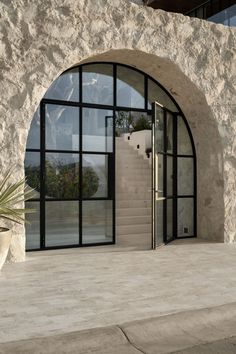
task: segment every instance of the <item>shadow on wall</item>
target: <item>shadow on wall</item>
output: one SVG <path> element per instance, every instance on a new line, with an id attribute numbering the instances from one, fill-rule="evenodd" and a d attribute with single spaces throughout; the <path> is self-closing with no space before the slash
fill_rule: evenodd
<path id="1" fill-rule="evenodd" d="M 75 63 L 76 65 L 88 62 L 105 61 L 126 64 L 137 68 L 152 77 L 165 87 L 176 101 L 182 111 L 187 119 L 192 133 L 195 145 L 197 160 L 197 192 L 198 214 L 198 237 L 207 240 L 222 242 L 224 241 L 224 202 L 223 195 L 224 189 L 223 170 L 222 145 L 217 123 L 210 108 L 207 103 L 204 95 L 180 69 L 176 64 L 167 59 L 160 58 L 154 55 L 145 53 L 140 51 L 128 50 L 112 50 L 96 56 L 91 57 L 80 63 Z"/>

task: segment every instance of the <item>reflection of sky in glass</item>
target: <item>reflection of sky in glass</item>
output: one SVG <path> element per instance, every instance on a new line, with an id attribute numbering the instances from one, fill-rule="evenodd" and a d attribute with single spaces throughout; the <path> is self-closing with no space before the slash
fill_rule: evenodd
<path id="1" fill-rule="evenodd" d="M 208 20 L 216 23 L 220 23 L 229 26 L 236 26 L 236 5 L 234 5 L 230 7 L 208 18 Z"/>
<path id="2" fill-rule="evenodd" d="M 45 98 L 51 99 L 55 99 L 67 101 L 71 101 L 78 102 L 79 100 L 79 72 L 78 68 L 74 68 L 64 73 L 57 78 L 51 85 L 47 91 L 44 97 Z"/>
<path id="3" fill-rule="evenodd" d="M 83 117 L 83 124 L 82 122 L 83 129 L 83 151 L 99 151 L 104 152 L 102 151 L 111 152 L 113 149 L 113 131 L 112 127 L 113 121 L 113 113 L 112 111 L 88 108 L 84 108 L 82 113 Z"/>
<path id="4" fill-rule="evenodd" d="M 108 64 L 104 65 L 105 64 L 97 64 L 93 65 L 84 66 L 82 75 L 83 87 L 83 102 L 92 103 L 104 104 L 109 105 L 113 105 L 113 66 Z"/>
<path id="5" fill-rule="evenodd" d="M 79 107 L 69 107 L 58 105 L 46 105 L 46 112 L 45 116 L 46 120 L 46 149 L 57 150 L 78 150 L 79 144 Z"/>
<path id="6" fill-rule="evenodd" d="M 117 106 L 127 107 L 144 108 L 144 75 L 129 68 L 117 66 Z"/>
<path id="7" fill-rule="evenodd" d="M 25 159 L 25 164 L 26 168 L 28 166 L 39 166 L 40 164 L 40 153 L 38 152 L 26 152 Z"/>
<path id="8" fill-rule="evenodd" d="M 33 117 L 33 119 L 30 128 L 27 140 L 27 149 L 40 149 L 40 106 L 39 105 Z"/>

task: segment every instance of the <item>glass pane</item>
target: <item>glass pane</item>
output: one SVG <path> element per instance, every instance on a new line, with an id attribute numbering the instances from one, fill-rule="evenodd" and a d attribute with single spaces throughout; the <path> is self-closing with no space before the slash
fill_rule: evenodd
<path id="1" fill-rule="evenodd" d="M 72 150 L 76 151 L 79 150 L 79 107 L 72 107 L 57 105 L 46 105 L 45 114 L 46 138 L 46 149 L 51 150 Z"/>
<path id="2" fill-rule="evenodd" d="M 40 106 L 39 106 L 36 111 L 33 117 L 28 135 L 26 148 L 29 149 L 40 149 Z"/>
<path id="3" fill-rule="evenodd" d="M 155 148 L 156 152 L 163 152 L 164 150 L 164 112 L 162 108 L 157 105 L 156 104 L 156 108 L 155 127 Z"/>
<path id="4" fill-rule="evenodd" d="M 163 197 L 163 159 L 163 155 L 159 154 L 155 156 L 157 157 L 157 158 L 156 162 L 158 170 L 157 171 L 157 180 L 156 182 L 157 186 L 156 190 L 158 190 L 158 197 Z"/>
<path id="5" fill-rule="evenodd" d="M 166 135 L 167 133 L 166 140 L 166 149 L 168 153 L 172 153 L 173 155 L 173 116 L 169 113 L 167 112 L 166 129 Z"/>
<path id="6" fill-rule="evenodd" d="M 129 133 L 132 134 L 130 138 L 131 141 L 134 136 L 138 136 L 132 133 L 137 132 L 144 131 L 150 131 L 145 133 L 141 135 L 139 135 L 144 137 L 144 139 L 140 140 L 147 140 L 145 138 L 146 136 L 149 137 L 149 147 L 151 147 L 151 138 L 152 120 L 151 116 L 146 114 L 147 113 L 130 111 L 129 112 L 123 111 L 118 111 L 120 112 L 116 112 L 115 125 L 116 123 L 116 136 L 121 136 L 125 133 Z M 141 141 L 139 140 L 138 144 Z"/>
<path id="7" fill-rule="evenodd" d="M 45 189 L 46 198 L 72 199 L 79 197 L 79 155 L 77 154 L 50 153 L 47 153 L 45 159 L 46 178 Z"/>
<path id="8" fill-rule="evenodd" d="M 113 112 L 108 110 L 93 109 L 87 108 L 83 108 L 83 151 L 112 152 L 113 150 Z"/>
<path id="9" fill-rule="evenodd" d="M 173 195 L 173 157 L 167 156 L 167 195 L 169 196 Z"/>
<path id="10" fill-rule="evenodd" d="M 49 99 L 53 99 L 78 102 L 79 100 L 79 70 L 78 68 L 74 68 L 60 75 L 51 85 L 47 91 L 44 97 L 45 98 Z"/>
<path id="11" fill-rule="evenodd" d="M 84 201 L 83 204 L 83 244 L 93 243 L 108 242 L 112 242 L 113 230 L 113 201 Z"/>
<path id="12" fill-rule="evenodd" d="M 193 158 L 180 158 L 179 156 L 178 161 L 178 195 L 193 195 L 194 193 L 194 171 Z"/>
<path id="13" fill-rule="evenodd" d="M 26 215 L 26 220 L 30 222 L 30 224 L 26 223 L 25 222 L 26 236 L 26 248 L 27 250 L 34 249 L 39 249 L 40 247 L 40 203 L 38 202 L 25 202 L 25 207 L 30 209 L 34 209 L 35 211 L 34 213 L 30 213 Z"/>
<path id="14" fill-rule="evenodd" d="M 117 66 L 117 106 L 127 107 L 144 108 L 145 104 L 144 95 L 144 75 L 132 69 L 120 66 Z"/>
<path id="15" fill-rule="evenodd" d="M 233 5 L 229 7 L 220 12 L 216 13 L 216 14 L 208 18 L 208 20 L 216 23 L 220 23 L 225 25 L 235 27 L 236 25 L 236 5 Z M 209 15 L 211 15 L 210 12 Z"/>
<path id="16" fill-rule="evenodd" d="M 26 152 L 25 157 L 25 174 L 27 181 L 27 185 L 34 189 L 35 189 L 34 195 L 35 193 L 34 199 L 40 198 L 40 153 L 38 152 Z"/>
<path id="17" fill-rule="evenodd" d="M 192 198 L 178 198 L 178 237 L 194 236 L 194 199 Z"/>
<path id="18" fill-rule="evenodd" d="M 79 205 L 77 201 L 57 201 L 53 202 L 46 202 L 45 211 L 45 218 L 46 240 L 46 247 L 54 246 L 58 246 L 71 245 L 79 244 Z"/>
<path id="19" fill-rule="evenodd" d="M 83 102 L 90 103 L 95 103 L 109 105 L 113 105 L 113 66 L 108 64 L 95 64 L 83 66 L 82 70 L 83 70 L 82 74 L 83 88 Z"/>
<path id="20" fill-rule="evenodd" d="M 153 102 L 157 102 L 159 103 L 168 109 L 174 112 L 178 112 L 178 109 L 174 103 L 164 90 L 153 81 L 149 79 L 148 82 L 148 108 L 151 109 L 151 106 Z"/>
<path id="21" fill-rule="evenodd" d="M 188 131 L 186 127 L 185 123 L 182 117 L 178 116 L 177 121 L 178 127 L 177 148 L 178 154 L 191 155 L 193 154 L 191 142 Z"/>
<path id="22" fill-rule="evenodd" d="M 83 198 L 96 198 L 100 197 L 107 198 L 108 196 L 108 155 L 95 155 L 83 154 Z"/>
<path id="23" fill-rule="evenodd" d="M 163 243 L 163 202 L 161 201 L 156 201 L 155 214 L 155 228 L 156 246 L 162 245 Z"/>
<path id="24" fill-rule="evenodd" d="M 168 199 L 166 200 L 167 206 L 167 240 L 171 240 L 169 239 L 173 238 L 173 201 L 172 199 Z"/>

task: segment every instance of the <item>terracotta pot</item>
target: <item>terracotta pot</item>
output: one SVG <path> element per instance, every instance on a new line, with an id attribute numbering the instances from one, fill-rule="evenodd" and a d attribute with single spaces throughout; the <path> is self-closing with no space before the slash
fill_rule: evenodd
<path id="1" fill-rule="evenodd" d="M 0 271 L 5 262 L 7 257 L 11 241 L 12 232 L 8 228 L 4 228 L 0 227 Z"/>

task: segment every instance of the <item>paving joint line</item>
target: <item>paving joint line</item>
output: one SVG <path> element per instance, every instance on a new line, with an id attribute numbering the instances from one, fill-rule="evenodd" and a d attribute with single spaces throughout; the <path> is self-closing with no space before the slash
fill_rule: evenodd
<path id="1" fill-rule="evenodd" d="M 116 326 L 120 329 L 120 330 L 130 345 L 141 353 L 144 354 L 148 354 L 142 350 L 138 347 L 132 342 L 131 341 L 128 336 L 124 329 L 119 325 Z"/>
<path id="2" fill-rule="evenodd" d="M 198 344 L 188 347 L 175 351 L 172 351 L 165 354 L 178 354 L 182 352 L 183 350 L 187 350 L 199 347 L 199 346 L 203 346 L 203 347 L 217 342 L 226 341 L 224 342 L 228 341 L 231 344 L 235 346 L 236 346 L 236 344 L 230 341 L 232 338 L 236 338 L 236 336 L 232 336 L 228 337 L 225 337 L 221 339 L 216 340 L 211 342 L 209 341 Z"/>

